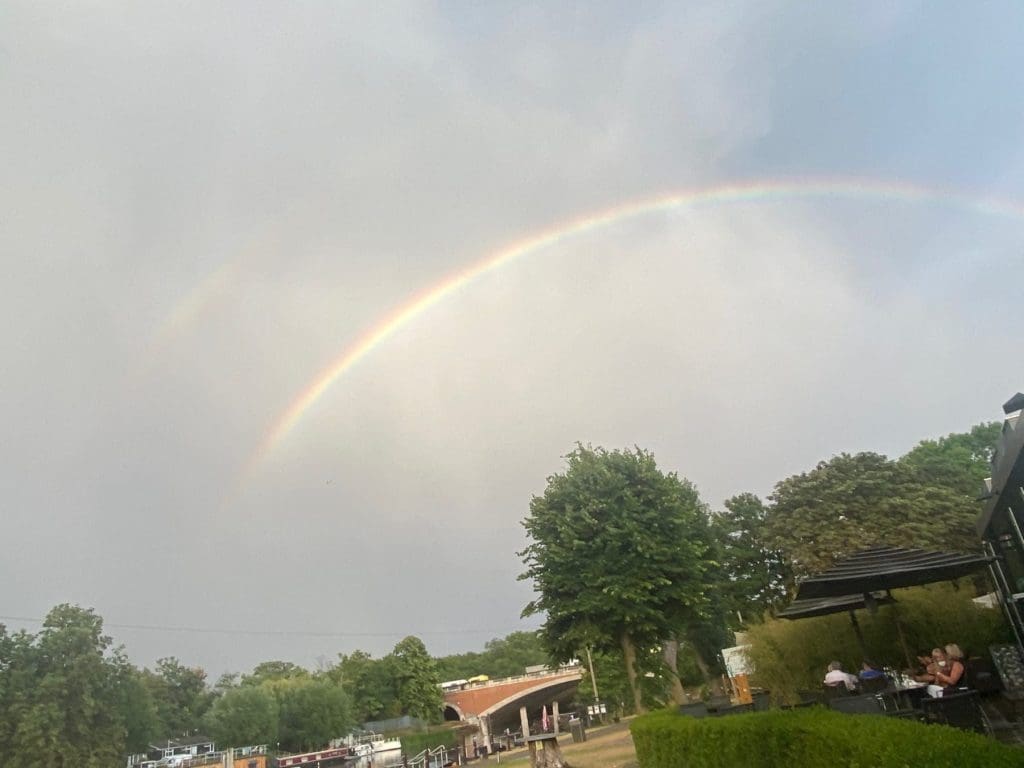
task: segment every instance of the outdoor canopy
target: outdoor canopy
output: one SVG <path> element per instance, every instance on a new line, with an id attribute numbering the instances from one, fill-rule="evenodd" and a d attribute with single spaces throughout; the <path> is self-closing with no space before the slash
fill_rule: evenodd
<path id="1" fill-rule="evenodd" d="M 988 565 L 991 558 L 981 554 L 948 553 L 880 546 L 862 550 L 838 562 L 830 568 L 816 575 L 806 578 L 799 585 L 795 601 L 817 600 L 852 596 L 955 579 L 968 575 Z"/>
<path id="2" fill-rule="evenodd" d="M 794 620 L 868 608 L 872 605 L 881 605 L 895 602 L 890 594 L 878 592 L 872 594 L 871 599 L 866 601 L 863 594 L 817 599 L 796 600 L 787 607 L 776 614 L 778 618 Z"/>

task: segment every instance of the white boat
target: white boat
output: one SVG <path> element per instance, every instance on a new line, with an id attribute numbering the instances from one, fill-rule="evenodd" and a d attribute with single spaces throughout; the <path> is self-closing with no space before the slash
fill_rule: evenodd
<path id="1" fill-rule="evenodd" d="M 356 734 L 351 734 L 344 739 L 338 741 L 340 745 L 348 746 L 353 757 L 360 758 L 369 758 L 374 762 L 385 762 L 391 756 L 401 754 L 401 740 L 394 737 L 390 739 L 381 734 L 369 732 Z"/>

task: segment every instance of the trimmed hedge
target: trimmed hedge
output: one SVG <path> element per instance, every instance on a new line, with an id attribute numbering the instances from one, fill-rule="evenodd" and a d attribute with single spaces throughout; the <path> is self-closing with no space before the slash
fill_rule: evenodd
<path id="1" fill-rule="evenodd" d="M 641 768 L 1023 768 L 1024 749 L 1001 744 L 979 735 L 942 726 L 869 715 L 846 715 L 816 707 L 784 711 L 780 710 L 702 719 L 687 717 L 672 711 L 662 711 L 636 718 L 630 728 Z"/>

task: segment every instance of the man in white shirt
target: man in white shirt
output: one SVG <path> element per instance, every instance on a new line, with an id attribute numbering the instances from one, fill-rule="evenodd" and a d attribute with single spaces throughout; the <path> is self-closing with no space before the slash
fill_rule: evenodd
<path id="1" fill-rule="evenodd" d="M 843 671 L 842 664 L 838 661 L 833 661 L 828 666 L 828 671 L 824 679 L 824 684 L 831 686 L 845 685 L 848 690 L 852 691 L 856 689 L 858 682 L 856 677 Z"/>

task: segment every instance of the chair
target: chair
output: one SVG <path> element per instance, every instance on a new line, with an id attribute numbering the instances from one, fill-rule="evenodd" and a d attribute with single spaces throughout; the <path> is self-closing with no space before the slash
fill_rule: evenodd
<path id="1" fill-rule="evenodd" d="M 985 717 L 981 707 L 980 694 L 976 691 L 967 691 L 950 694 L 946 694 L 939 698 L 922 700 L 921 704 L 924 717 L 927 722 L 941 724 L 982 734 L 987 734 Z"/>
<path id="2" fill-rule="evenodd" d="M 833 685 L 825 684 L 822 688 L 822 699 L 825 703 L 829 703 L 833 700 L 840 698 L 847 698 L 855 694 L 847 688 L 845 684 L 840 684 Z"/>
<path id="3" fill-rule="evenodd" d="M 710 716 L 707 706 L 704 702 L 696 702 L 694 703 L 679 705 L 678 710 L 680 714 L 696 718 L 702 718 Z"/>
<path id="4" fill-rule="evenodd" d="M 820 690 L 817 689 L 813 690 L 798 690 L 797 694 L 801 703 L 821 703 L 823 699 L 823 694 Z"/>
<path id="5" fill-rule="evenodd" d="M 829 706 L 832 710 L 848 714 L 872 714 L 879 715 L 884 713 L 881 704 L 876 696 L 872 695 L 862 695 L 860 696 L 851 696 L 836 698 L 829 702 Z"/>
<path id="6" fill-rule="evenodd" d="M 863 693 L 878 693 L 887 689 L 891 682 L 883 675 L 874 678 L 862 679 L 860 682 L 860 688 Z"/>
<path id="7" fill-rule="evenodd" d="M 965 670 L 964 679 L 968 688 L 978 691 L 982 696 L 1000 691 L 1002 687 L 994 664 L 989 658 L 974 657 L 964 660 Z"/>

